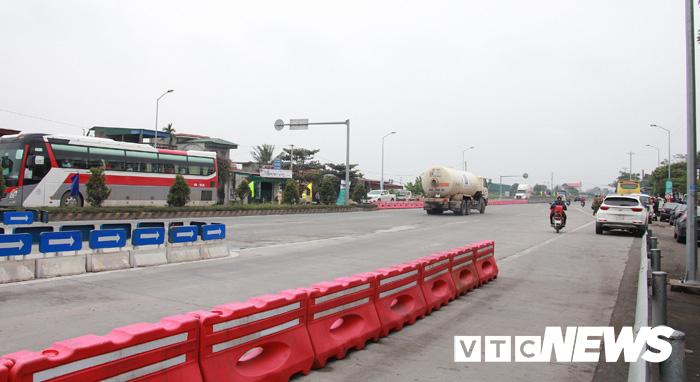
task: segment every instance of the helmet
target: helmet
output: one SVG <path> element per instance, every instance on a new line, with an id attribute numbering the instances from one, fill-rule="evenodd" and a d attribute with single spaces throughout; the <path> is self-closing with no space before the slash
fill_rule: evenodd
<path id="1" fill-rule="evenodd" d="M 562 196 L 560 194 L 558 197 L 557 195 L 557 200 L 562 200 Z"/>

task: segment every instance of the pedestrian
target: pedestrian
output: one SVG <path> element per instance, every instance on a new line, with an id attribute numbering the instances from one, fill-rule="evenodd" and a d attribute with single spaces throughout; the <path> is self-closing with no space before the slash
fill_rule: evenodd
<path id="1" fill-rule="evenodd" d="M 594 200 L 591 207 L 593 210 L 593 215 L 595 216 L 602 203 L 602 195 L 596 195 L 594 198 Z"/>

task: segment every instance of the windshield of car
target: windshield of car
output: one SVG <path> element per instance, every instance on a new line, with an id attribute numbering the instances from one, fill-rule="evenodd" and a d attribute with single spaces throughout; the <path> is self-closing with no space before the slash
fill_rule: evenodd
<path id="1" fill-rule="evenodd" d="M 640 204 L 638 200 L 633 198 L 617 197 L 609 197 L 604 200 L 604 204 L 608 205 L 609 206 L 619 206 L 630 207 L 637 206 Z"/>
<path id="2" fill-rule="evenodd" d="M 368 193 L 368 196 L 373 196 L 377 195 L 375 196 L 381 195 L 382 191 L 380 190 L 373 190 Z"/>

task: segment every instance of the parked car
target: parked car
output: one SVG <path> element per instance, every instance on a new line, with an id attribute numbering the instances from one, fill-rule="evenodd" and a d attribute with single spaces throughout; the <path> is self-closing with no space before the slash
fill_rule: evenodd
<path id="1" fill-rule="evenodd" d="M 648 212 L 648 223 L 652 223 L 655 217 L 655 214 L 653 208 L 652 201 L 650 196 L 646 194 L 631 194 L 637 196 L 641 199 L 640 200 L 647 210 Z"/>
<path id="2" fill-rule="evenodd" d="M 675 221 L 680 217 L 687 208 L 687 205 L 683 204 L 679 204 L 671 213 L 669 219 L 669 223 L 670 225 L 674 225 Z"/>
<path id="3" fill-rule="evenodd" d="M 367 195 L 367 199 L 368 203 L 369 203 L 377 201 L 394 201 L 396 200 L 394 195 L 392 194 L 387 190 L 371 190 Z"/>
<path id="4" fill-rule="evenodd" d="M 687 208 L 676 221 L 674 225 L 674 237 L 678 243 L 682 243 L 686 242 L 687 228 Z M 696 235 L 696 240 L 700 242 L 700 224 L 696 224 L 696 231 L 698 232 Z M 700 216 L 700 207 L 698 207 L 696 212 L 696 216 Z"/>
<path id="5" fill-rule="evenodd" d="M 596 234 L 603 234 L 603 232 L 613 229 L 618 229 L 635 232 L 637 237 L 642 237 L 647 230 L 648 222 L 648 211 L 638 195 L 630 195 L 611 194 L 606 197 L 600 207 L 596 215 Z"/>
<path id="6" fill-rule="evenodd" d="M 397 201 L 407 201 L 411 200 L 412 193 L 410 192 L 412 191 L 404 190 L 398 190 L 395 195 Z"/>
<path id="7" fill-rule="evenodd" d="M 659 213 L 659 221 L 668 221 L 670 217 L 672 211 L 679 205 L 681 205 L 679 203 L 667 202 L 660 208 Z"/>

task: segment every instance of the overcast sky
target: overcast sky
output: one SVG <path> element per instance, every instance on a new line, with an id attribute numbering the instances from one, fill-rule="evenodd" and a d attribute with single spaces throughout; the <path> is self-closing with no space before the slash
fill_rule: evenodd
<path id="1" fill-rule="evenodd" d="M 683 1 L 636 0 L 368 1 L 58 1 L 10 0 L 0 2 L 0 33 L 4 38 L 0 54 L 0 127 L 30 132 L 81 134 L 92 125 L 154 129 L 157 99 L 169 88 L 175 91 L 159 100 L 158 128 L 172 123 L 177 132 L 221 138 L 241 145 L 231 153 L 233 161 L 248 161 L 253 146 L 275 144 L 276 154 L 289 145 L 320 150 L 317 160 L 345 164 L 346 130 L 343 125 L 312 126 L 306 131 L 276 131 L 275 119 L 307 118 L 312 122 L 341 122 L 350 119 L 350 159 L 367 178 L 380 179 L 382 164 L 382 136 L 397 131 L 384 140 L 384 178 L 406 183 L 436 165 L 461 168 L 463 154 L 470 172 L 499 181 L 499 177 L 529 173 L 529 179 L 507 178 L 503 182 L 550 183 L 583 182 L 584 189 L 609 184 L 632 161 L 632 170 L 651 172 L 657 165 L 659 150 L 662 161 L 668 156 L 668 132 L 648 125 L 658 124 L 671 130 L 671 155 L 686 152 L 685 11 Z"/>

